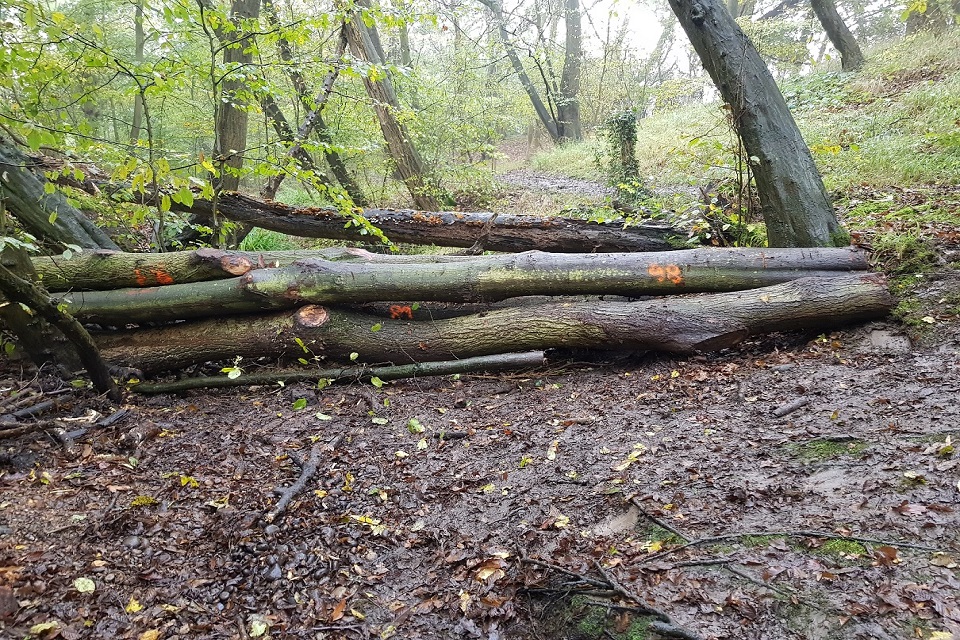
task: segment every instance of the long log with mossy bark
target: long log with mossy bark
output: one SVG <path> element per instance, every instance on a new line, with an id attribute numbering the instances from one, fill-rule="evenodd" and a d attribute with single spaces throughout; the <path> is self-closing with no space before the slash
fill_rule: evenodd
<path id="1" fill-rule="evenodd" d="M 866 266 L 862 254 L 852 249 L 762 250 L 758 249 L 724 250 L 699 249 L 673 252 L 614 254 L 561 254 L 538 252 L 480 257 L 452 262 L 412 263 L 344 262 L 315 259 L 300 261 L 286 267 L 254 269 L 236 278 L 162 286 L 60 294 L 59 301 L 70 313 L 85 321 L 111 325 L 263 312 L 316 304 L 352 304 L 377 301 L 493 301 L 528 295 L 554 295 L 603 294 L 637 296 L 751 289 L 789 281 L 800 277 L 823 276 Z"/>
<path id="2" fill-rule="evenodd" d="M 418 254 L 414 255 L 373 253 L 359 248 L 336 248 L 317 250 L 265 251 L 232 251 L 208 248 L 189 251 L 158 253 L 130 253 L 104 250 L 76 253 L 67 258 L 60 256 L 33 257 L 33 268 L 48 291 L 103 290 L 181 284 L 238 277 L 256 269 L 289 266 L 299 261 L 314 259 L 343 262 L 391 264 L 422 264 L 484 261 L 485 257 L 442 254 Z M 839 249 L 783 251 L 772 252 L 752 249 L 723 249 L 724 254 L 735 259 L 757 259 L 761 268 L 839 270 L 867 270 L 869 266 L 866 253 L 854 248 Z M 680 252 L 669 254 L 672 261 L 689 259 L 693 255 L 706 255 L 715 250 L 701 249 L 699 254 Z M 649 256 L 650 261 L 656 261 L 660 256 Z"/>
<path id="3" fill-rule="evenodd" d="M 304 358 L 304 352 L 332 360 L 345 359 L 353 353 L 359 362 L 405 362 L 447 360 L 480 355 L 563 347 L 650 350 L 683 353 L 717 350 L 733 346 L 750 335 L 785 330 L 830 327 L 885 316 L 894 305 L 882 275 L 860 273 L 804 278 L 781 284 L 747 291 L 672 297 L 630 303 L 612 302 L 568 303 L 509 309 L 431 322 L 389 320 L 327 306 L 309 305 L 293 311 L 255 316 L 208 319 L 150 328 L 94 334 L 104 356 L 113 363 L 152 373 L 208 361 L 237 358 Z"/>

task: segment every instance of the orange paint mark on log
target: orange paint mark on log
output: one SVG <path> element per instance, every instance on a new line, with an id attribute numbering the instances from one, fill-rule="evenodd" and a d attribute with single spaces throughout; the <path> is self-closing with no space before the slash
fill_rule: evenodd
<path id="1" fill-rule="evenodd" d="M 143 287 L 147 285 L 147 279 L 141 274 L 140 270 L 135 268 L 134 270 L 135 280 L 139 286 Z"/>
<path id="2" fill-rule="evenodd" d="M 174 278 L 167 272 L 161 268 L 157 268 L 152 270 L 152 272 L 155 277 L 158 284 L 165 285 L 174 284 Z"/>
<path id="3" fill-rule="evenodd" d="M 668 280 L 675 285 L 682 285 L 684 281 L 682 270 L 678 265 L 673 264 L 669 264 L 664 267 L 656 263 L 652 263 L 648 268 L 648 274 L 657 280 L 657 282 L 662 283 Z"/>
<path id="4" fill-rule="evenodd" d="M 671 264 L 666 266 L 665 273 L 666 277 L 675 285 L 682 285 L 684 280 L 683 276 L 682 271 L 679 266 Z"/>
<path id="5" fill-rule="evenodd" d="M 413 320 L 413 311 L 411 306 L 399 305 L 391 305 L 389 308 L 389 312 L 391 319 L 404 319 Z"/>

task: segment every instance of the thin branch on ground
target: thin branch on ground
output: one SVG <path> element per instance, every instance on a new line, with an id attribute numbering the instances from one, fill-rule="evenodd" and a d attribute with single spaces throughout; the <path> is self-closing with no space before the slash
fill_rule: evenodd
<path id="1" fill-rule="evenodd" d="M 318 444 L 314 444 L 309 458 L 304 464 L 300 465 L 301 469 L 300 475 L 296 481 L 286 489 L 280 490 L 280 498 L 271 510 L 264 515 L 263 520 L 267 523 L 272 523 L 284 512 L 293 498 L 303 491 L 307 484 L 317 472 L 321 456 L 322 445 Z"/>

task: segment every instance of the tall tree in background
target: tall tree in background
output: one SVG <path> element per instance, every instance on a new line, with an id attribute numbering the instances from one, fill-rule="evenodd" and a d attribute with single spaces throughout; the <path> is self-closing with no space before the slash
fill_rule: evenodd
<path id="1" fill-rule="evenodd" d="M 581 15 L 579 0 L 565 0 L 564 20 L 565 26 L 565 38 L 564 61 L 557 101 L 559 136 L 560 141 L 570 140 L 579 141 L 583 137 L 580 113 L 579 95 L 581 83 L 581 74 L 583 57 Z"/>
<path id="2" fill-rule="evenodd" d="M 781 247 L 829 246 L 846 243 L 846 237 L 839 224 L 814 161 L 775 81 L 754 46 L 742 31 L 721 0 L 668 0 L 671 7 L 724 100 L 729 106 L 734 125 L 742 141 L 753 170 L 770 246 Z"/>
<path id="3" fill-rule="evenodd" d="M 500 41 L 515 73 L 528 96 L 539 119 L 554 142 L 577 141 L 582 139 L 579 96 L 583 54 L 580 0 L 564 0 L 564 21 L 565 31 L 564 66 L 559 80 L 551 73 L 549 65 L 537 65 L 543 79 L 545 101 L 524 67 L 516 44 L 508 31 L 502 5 L 499 0 L 478 0 L 490 10 L 496 24 Z"/>
<path id="4" fill-rule="evenodd" d="M 224 190 L 237 190 L 240 182 L 240 172 L 247 143 L 248 114 L 243 95 L 247 88 L 244 76 L 248 73 L 244 66 L 251 64 L 253 57 L 251 35 L 245 32 L 243 22 L 259 17 L 260 0 L 233 0 L 230 15 L 233 28 L 227 33 L 219 34 L 223 40 L 223 63 L 226 70 L 219 103 L 215 106 L 217 110 L 214 155 L 223 162 L 224 169 L 219 179 L 219 187 Z"/>
<path id="5" fill-rule="evenodd" d="M 842 69 L 846 71 L 855 71 L 861 68 L 864 62 L 864 57 L 856 39 L 841 17 L 837 9 L 835 0 L 811 0 L 812 8 L 831 42 L 840 54 Z"/>

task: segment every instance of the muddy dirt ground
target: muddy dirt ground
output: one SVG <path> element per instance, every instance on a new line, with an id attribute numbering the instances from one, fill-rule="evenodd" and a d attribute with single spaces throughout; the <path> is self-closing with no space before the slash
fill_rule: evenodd
<path id="1" fill-rule="evenodd" d="M 725 352 L 681 359 L 645 354 L 552 354 L 549 368 L 514 373 L 406 380 L 377 387 L 295 385 L 148 397 L 130 394 L 122 406 L 5 361 L 0 366 L 0 423 L 44 400 L 59 403 L 49 411 L 19 421 L 65 419 L 66 443 L 40 431 L 0 441 L 0 638 L 338 638 L 631 639 L 665 637 L 719 639 L 887 639 L 960 637 L 960 458 L 953 448 L 960 437 L 960 280 L 947 264 L 923 278 L 921 312 L 909 331 L 892 321 L 821 334 L 784 334 L 757 338 Z M 314 469 L 281 514 L 276 491 L 288 488 Z M 109 427 L 94 423 L 120 409 L 127 412 Z M 922 342 L 907 335 L 923 329 Z"/>
<path id="2" fill-rule="evenodd" d="M 958 589 L 960 466 L 950 444 L 960 436 L 960 355 L 955 341 L 914 348 L 895 325 L 870 325 L 822 336 L 789 334 L 764 338 L 729 352 L 681 360 L 637 355 L 611 363 L 568 362 L 550 369 L 507 375 L 411 380 L 383 386 L 288 387 L 129 398 L 127 417 L 109 428 L 86 427 L 69 457 L 56 441 L 34 435 L 3 443 L 1 523 L 2 637 L 122 638 L 351 638 L 640 638 L 654 608 L 670 617 L 674 629 L 705 638 L 945 638 L 960 631 Z M 314 447 L 318 471 L 280 517 L 267 522 L 278 489 L 293 484 Z M 81 392 L 58 409 L 58 416 L 117 408 Z M 25 381 L 8 367 L 2 387 L 7 400 Z M 149 435 L 136 449 L 124 449 L 123 436 L 136 429 Z M 773 411 L 802 397 L 809 403 L 779 418 Z M 53 391 L 56 383 L 43 379 L 28 386 Z"/>

